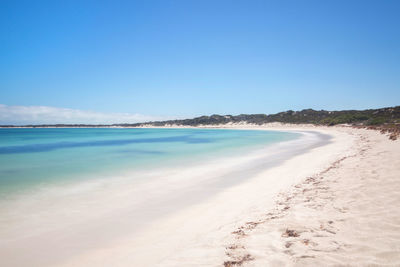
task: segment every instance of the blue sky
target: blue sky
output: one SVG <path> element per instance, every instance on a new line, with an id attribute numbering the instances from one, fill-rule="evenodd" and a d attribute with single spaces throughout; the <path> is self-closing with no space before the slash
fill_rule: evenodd
<path id="1" fill-rule="evenodd" d="M 37 106 L 95 112 L 103 114 L 140 114 L 157 118 L 186 117 L 214 114 L 273 113 L 290 109 L 296 110 L 307 108 L 335 110 L 344 109 L 361 109 L 400 105 L 400 1 L 219 1 L 189 0 L 175 1 L 35 1 L 1 0 L 0 5 L 0 105 L 0 121 L 17 119 L 17 113 L 7 113 L 9 108 L 33 108 Z"/>

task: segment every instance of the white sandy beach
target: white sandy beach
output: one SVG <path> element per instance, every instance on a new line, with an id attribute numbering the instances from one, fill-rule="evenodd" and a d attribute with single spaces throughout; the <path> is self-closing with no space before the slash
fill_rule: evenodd
<path id="1" fill-rule="evenodd" d="M 336 127 L 332 128 L 318 128 L 310 126 L 293 126 L 271 125 L 261 128 L 283 130 L 317 130 L 334 136 L 332 143 L 312 150 L 256 175 L 249 180 L 225 190 L 201 203 L 193 205 L 149 226 L 140 235 L 128 236 L 107 248 L 93 251 L 67 262 L 64 266 L 220 266 L 238 263 L 249 266 L 336 265 L 375 265 L 398 266 L 400 262 L 400 213 L 397 208 L 400 203 L 400 142 L 388 140 L 387 136 L 375 131 Z M 293 230 L 293 237 L 286 235 Z M 248 125 L 235 127 L 248 128 Z"/>
<path id="2" fill-rule="evenodd" d="M 250 176 L 224 187 L 210 179 L 220 174 L 211 173 L 206 177 L 198 177 L 199 172 L 204 175 L 207 171 L 194 169 L 184 174 L 205 181 L 200 188 L 195 184 L 182 185 L 182 179 L 172 180 L 163 188 L 159 188 L 157 196 L 183 188 L 187 189 L 186 195 L 164 196 L 153 201 L 148 197 L 148 213 L 157 212 L 157 206 L 168 205 L 156 201 L 161 200 L 180 207 L 144 225 L 130 225 L 128 221 L 115 224 L 117 229 L 108 228 L 99 221 L 98 243 L 87 241 L 94 238 L 84 228 L 80 228 L 80 236 L 63 235 L 55 230 L 59 242 L 76 238 L 76 247 L 87 242 L 86 249 L 79 253 L 66 254 L 54 261 L 38 261 L 34 264 L 22 264 L 25 260 L 7 259 L 7 252 L 1 252 L 2 262 L 9 266 L 16 262 L 24 266 L 222 266 L 312 266 L 345 265 L 364 266 L 369 265 L 400 266 L 400 212 L 397 208 L 400 203 L 400 141 L 393 141 L 376 131 L 339 127 L 292 126 L 288 125 L 271 124 L 266 126 L 230 125 L 222 127 L 298 131 L 315 131 L 332 136 L 330 142 L 294 156 L 283 162 L 252 172 L 247 169 L 243 174 Z M 107 207 L 104 215 L 111 216 L 119 213 L 105 213 L 114 209 L 112 205 L 126 199 L 126 195 L 136 193 L 133 188 L 126 186 L 127 190 L 85 208 L 95 211 L 97 205 Z M 233 168 L 246 163 L 237 158 L 237 162 L 219 162 L 219 169 L 210 165 L 209 173 L 218 170 L 226 175 Z M 100 236 L 118 233 L 118 237 L 105 242 Z M 90 222 L 96 222 L 96 218 L 106 218 L 105 216 L 90 217 Z M 208 194 L 209 186 L 215 187 L 212 194 Z M 48 253 L 43 245 L 42 258 Z M 27 244 L 26 251 L 32 246 L 41 244 Z M 127 210 L 119 207 L 122 213 Z M 10 251 L 19 248 L 9 247 Z M 75 224 L 81 223 L 77 218 Z"/>

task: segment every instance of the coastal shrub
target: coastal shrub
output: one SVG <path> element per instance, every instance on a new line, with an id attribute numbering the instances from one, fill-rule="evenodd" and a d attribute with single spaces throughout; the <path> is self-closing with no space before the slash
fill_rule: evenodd
<path id="1" fill-rule="evenodd" d="M 328 125 L 333 126 L 331 125 L 342 124 L 348 124 L 352 123 L 361 122 L 368 120 L 370 118 L 366 115 L 362 114 L 339 114 L 341 115 L 336 115 L 330 116 L 319 121 L 320 124 Z"/>
<path id="2" fill-rule="evenodd" d="M 367 121 L 367 125 L 379 125 L 383 124 L 387 122 L 387 119 L 385 118 L 379 117 L 375 117 L 377 118 L 372 118 Z"/>

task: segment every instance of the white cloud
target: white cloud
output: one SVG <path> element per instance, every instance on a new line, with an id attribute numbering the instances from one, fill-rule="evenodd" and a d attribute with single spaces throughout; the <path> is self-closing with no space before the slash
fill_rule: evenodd
<path id="1" fill-rule="evenodd" d="M 5 125 L 13 124 L 14 125 L 39 124 L 103 124 L 126 123 L 131 123 L 151 121 L 171 119 L 172 118 L 149 116 L 140 114 L 122 113 L 104 113 L 91 111 L 87 111 L 75 109 L 51 107 L 47 106 L 11 106 L 0 104 L 0 124 Z"/>

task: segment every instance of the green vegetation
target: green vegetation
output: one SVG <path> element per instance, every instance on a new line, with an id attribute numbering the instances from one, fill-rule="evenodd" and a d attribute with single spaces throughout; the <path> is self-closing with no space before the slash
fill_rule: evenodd
<path id="1" fill-rule="evenodd" d="M 25 125 L 28 127 L 107 127 L 111 126 L 126 127 L 137 127 L 147 125 L 157 126 L 174 125 L 190 126 L 209 125 L 214 125 L 232 123 L 250 123 L 260 125 L 266 123 L 276 122 L 298 124 L 307 124 L 326 125 L 330 126 L 340 124 L 348 124 L 356 126 L 384 126 L 388 129 L 400 129 L 400 106 L 386 108 L 362 110 L 329 111 L 321 110 L 306 109 L 299 111 L 295 111 L 291 110 L 270 115 L 262 114 L 243 114 L 234 116 L 232 115 L 221 115 L 203 116 L 191 119 L 162 121 L 130 124 L 96 125 L 68 125 L 64 124 L 50 125 Z"/>
<path id="2" fill-rule="evenodd" d="M 388 124 L 396 126 L 400 124 L 400 106 L 387 108 L 363 110 L 329 111 L 322 110 L 318 111 L 311 109 L 306 109 L 299 111 L 293 111 L 291 110 L 274 114 L 267 115 L 265 114 L 251 114 L 249 115 L 243 114 L 235 116 L 229 115 L 222 116 L 222 115 L 203 116 L 191 119 L 162 121 L 136 124 L 123 124 L 118 126 L 134 126 L 151 125 L 155 126 L 176 125 L 191 126 L 224 124 L 229 123 L 238 123 L 243 122 L 255 124 L 261 124 L 275 122 L 299 124 L 302 123 L 306 123 L 320 125 L 326 125 L 330 126 L 340 124 L 347 124 L 363 126 L 376 125 L 383 125 Z"/>

